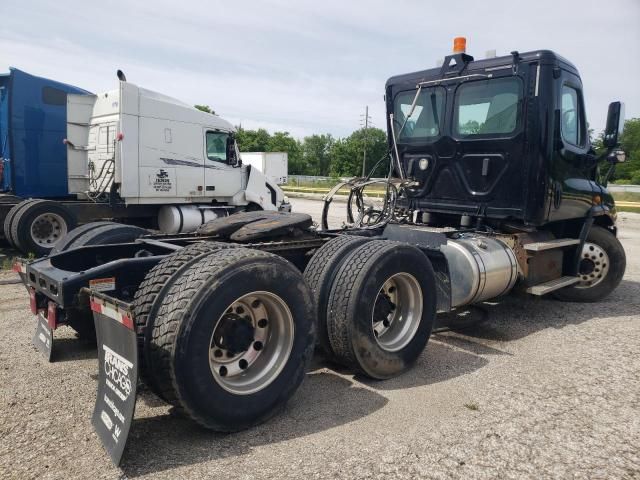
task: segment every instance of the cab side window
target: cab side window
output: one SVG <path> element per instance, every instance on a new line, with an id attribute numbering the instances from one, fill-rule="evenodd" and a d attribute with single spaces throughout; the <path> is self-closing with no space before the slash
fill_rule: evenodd
<path id="1" fill-rule="evenodd" d="M 227 163 L 227 142 L 229 135 L 223 132 L 207 131 L 206 134 L 206 147 L 207 157 L 209 160 Z"/>
<path id="2" fill-rule="evenodd" d="M 561 130 L 563 139 L 570 144 L 577 146 L 584 146 L 584 127 L 585 123 L 580 92 L 575 88 L 568 85 L 563 85 L 562 89 L 561 108 Z"/>

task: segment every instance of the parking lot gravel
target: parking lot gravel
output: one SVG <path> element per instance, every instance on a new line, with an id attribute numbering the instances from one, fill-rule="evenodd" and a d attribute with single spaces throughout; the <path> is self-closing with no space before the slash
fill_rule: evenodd
<path id="1" fill-rule="evenodd" d="M 510 296 L 485 306 L 489 315 L 484 322 L 464 331 L 435 333 L 413 370 L 395 379 L 379 382 L 360 378 L 317 357 L 307 378 L 281 415 L 250 431 L 226 435 L 211 433 L 173 413 L 168 406 L 147 392 L 142 392 L 121 469 L 112 465 L 90 423 L 98 371 L 95 347 L 77 339 L 67 327 L 56 330 L 56 362 L 48 364 L 30 343 L 35 323 L 28 306 L 28 297 L 22 285 L 0 285 L 0 478 L 22 479 L 213 478 L 225 479 L 312 478 L 555 479 L 640 479 L 640 232 L 640 214 L 620 214 L 618 234 L 627 252 L 627 271 L 619 288 L 604 301 L 592 304 L 562 303 L 551 299 Z M 318 218 L 321 204 L 312 200 L 292 199 L 294 211 L 306 211 Z M 2 280 L 15 274 L 2 274 Z"/>

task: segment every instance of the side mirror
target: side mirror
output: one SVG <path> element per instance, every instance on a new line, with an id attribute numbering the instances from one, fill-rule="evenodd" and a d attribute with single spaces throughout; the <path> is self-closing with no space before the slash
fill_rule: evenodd
<path id="1" fill-rule="evenodd" d="M 619 136 L 622 132 L 624 124 L 624 106 L 621 102 L 617 101 L 609 104 L 607 119 L 603 142 L 605 147 L 610 148 L 615 148 L 618 144 L 618 140 Z"/>
<path id="2" fill-rule="evenodd" d="M 613 151 L 609 154 L 607 158 L 610 163 L 615 164 L 620 163 L 624 163 L 626 160 L 626 152 L 622 150 L 618 149 Z"/>
<path id="3" fill-rule="evenodd" d="M 237 163 L 237 159 L 235 147 L 235 141 L 233 137 L 229 136 L 227 139 L 226 149 L 227 153 L 227 163 L 231 165 L 235 165 Z"/>

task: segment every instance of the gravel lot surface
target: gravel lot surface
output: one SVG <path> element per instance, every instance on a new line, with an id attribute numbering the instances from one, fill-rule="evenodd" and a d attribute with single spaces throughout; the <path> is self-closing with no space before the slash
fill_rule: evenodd
<path id="1" fill-rule="evenodd" d="M 56 331 L 57 362 L 48 364 L 30 344 L 35 323 L 28 309 L 28 297 L 21 285 L 0 285 L 0 478 L 225 478 L 480 478 L 640 479 L 640 215 L 621 214 L 620 235 L 629 263 L 623 283 L 607 300 L 596 304 L 562 303 L 548 299 L 509 297 L 489 307 L 489 320 L 463 333 L 436 333 L 414 369 L 397 379 L 375 383 L 332 367 L 319 358 L 284 413 L 258 428 L 232 435 L 212 434 L 171 413 L 167 406 L 148 393 L 140 397 L 122 469 L 112 466 L 90 424 L 97 377 L 97 362 L 94 348 L 76 339 L 67 327 Z M 320 214 L 320 202 L 293 198 L 294 210 Z"/>

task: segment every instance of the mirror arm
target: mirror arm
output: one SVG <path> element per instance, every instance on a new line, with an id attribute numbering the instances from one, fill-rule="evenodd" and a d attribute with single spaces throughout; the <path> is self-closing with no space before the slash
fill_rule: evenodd
<path id="1" fill-rule="evenodd" d="M 611 164 L 603 179 L 600 183 L 605 187 L 607 187 L 609 179 L 613 174 L 615 170 L 616 164 Z"/>

